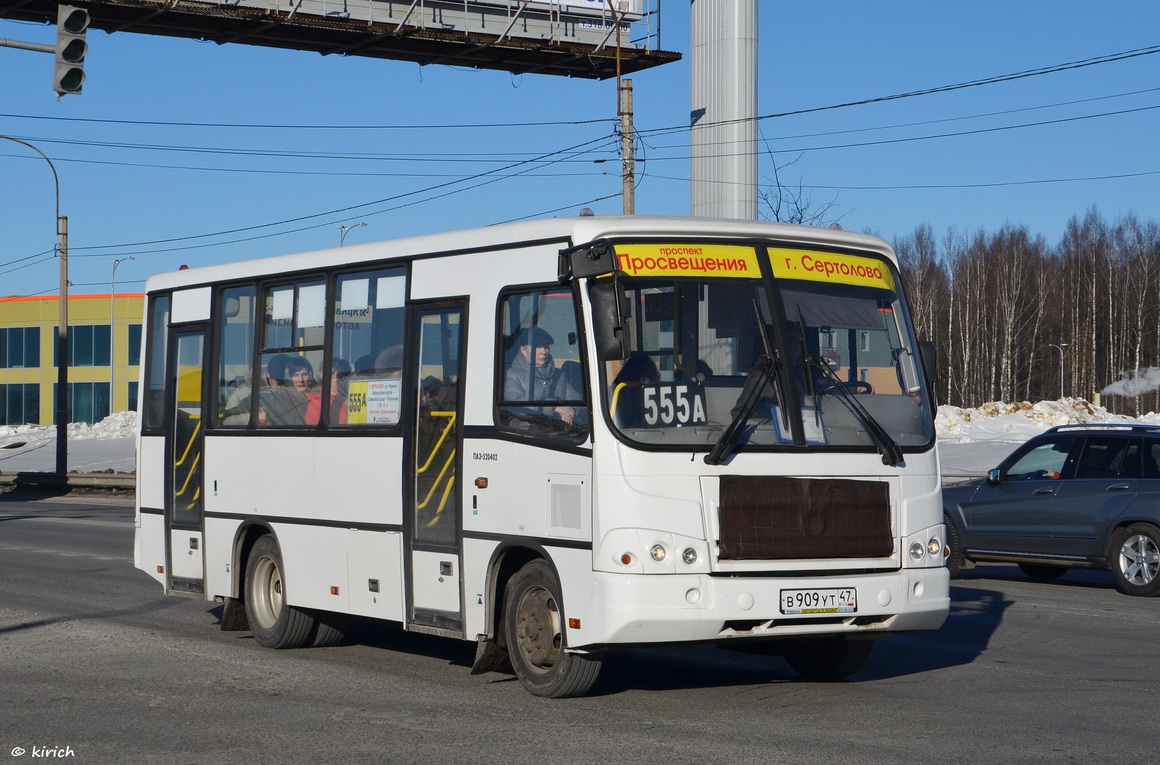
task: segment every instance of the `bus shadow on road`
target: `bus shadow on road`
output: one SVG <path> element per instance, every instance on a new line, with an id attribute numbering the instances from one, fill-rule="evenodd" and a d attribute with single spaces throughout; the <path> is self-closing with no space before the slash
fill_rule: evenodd
<path id="1" fill-rule="evenodd" d="M 608 651 L 601 674 L 589 696 L 613 695 L 629 691 L 655 691 L 748 686 L 805 682 L 780 655 L 777 642 L 740 640 L 724 645 L 661 644 Z M 865 667 L 842 683 L 889 679 L 970 664 L 985 651 L 1011 602 L 1001 592 L 976 588 L 952 587 L 952 604 L 948 618 L 939 630 L 910 633 L 877 641 Z M 405 631 L 396 623 L 356 619 L 342 645 L 356 645 L 435 659 L 468 671 L 473 663 L 474 644 L 460 640 Z M 509 667 L 487 674 L 490 682 L 516 681 Z M 220 606 L 208 612 L 220 619 Z"/>
<path id="2" fill-rule="evenodd" d="M 1005 613 L 1014 602 L 1001 592 L 992 590 L 951 586 L 951 607 L 947 619 L 939 630 L 909 633 L 882 642 L 875 650 L 863 671 L 855 675 L 855 679 L 884 679 L 970 664 L 986 650 Z"/>

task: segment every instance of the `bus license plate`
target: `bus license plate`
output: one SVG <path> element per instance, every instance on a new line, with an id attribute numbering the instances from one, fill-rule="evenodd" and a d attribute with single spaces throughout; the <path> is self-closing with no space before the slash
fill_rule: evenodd
<path id="1" fill-rule="evenodd" d="M 855 588 L 832 588 L 828 589 L 781 590 L 780 594 L 781 614 L 808 614 L 853 613 L 857 612 L 857 593 Z"/>

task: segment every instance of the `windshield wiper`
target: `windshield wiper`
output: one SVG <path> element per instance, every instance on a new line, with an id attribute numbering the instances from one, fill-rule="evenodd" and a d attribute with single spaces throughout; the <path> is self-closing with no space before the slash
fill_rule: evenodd
<path id="1" fill-rule="evenodd" d="M 761 393 L 767 384 L 772 384 L 779 363 L 774 357 L 773 350 L 756 300 L 753 300 L 753 309 L 764 351 L 748 374 L 746 381 L 731 413 L 733 419 L 704 460 L 706 464 L 715 465 L 722 464 L 736 447 L 744 424 L 752 414 L 761 398 Z M 780 406 L 780 396 L 777 385 L 773 384 L 775 394 Z"/>
<path id="2" fill-rule="evenodd" d="M 772 382 L 777 363 L 775 358 L 763 353 L 749 372 L 741 393 L 732 411 L 733 418 L 712 449 L 705 457 L 704 462 L 710 465 L 718 465 L 724 462 L 735 448 L 744 425 L 761 399 L 761 394 L 767 384 Z"/>
<path id="3" fill-rule="evenodd" d="M 868 433 L 882 457 L 883 465 L 896 466 L 903 462 L 902 450 L 890 435 L 864 407 L 854 394 L 850 392 L 825 361 L 807 354 L 805 358 L 809 364 L 820 371 L 823 378 L 830 382 L 832 387 L 866 427 Z"/>

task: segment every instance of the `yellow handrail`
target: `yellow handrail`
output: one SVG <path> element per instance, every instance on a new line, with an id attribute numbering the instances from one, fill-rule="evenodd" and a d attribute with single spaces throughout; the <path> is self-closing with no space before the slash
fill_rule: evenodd
<path id="1" fill-rule="evenodd" d="M 456 417 L 456 412 L 438 411 L 430 411 L 427 416 L 437 417 L 435 416 L 448 417 L 449 419 L 443 431 L 438 440 L 433 446 L 430 454 L 423 466 L 416 469 L 416 473 L 420 474 L 426 471 L 430 466 L 436 454 L 454 425 Z"/>
<path id="2" fill-rule="evenodd" d="M 200 416 L 191 415 L 191 419 L 197 420 L 197 425 L 191 435 L 188 443 L 180 459 L 176 460 L 174 464 L 175 468 L 180 466 L 183 464 L 193 448 L 202 424 Z"/>

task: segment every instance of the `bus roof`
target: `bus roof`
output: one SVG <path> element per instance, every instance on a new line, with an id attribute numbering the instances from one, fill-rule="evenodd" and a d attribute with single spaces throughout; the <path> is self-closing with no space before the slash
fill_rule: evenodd
<path id="1" fill-rule="evenodd" d="M 842 231 L 763 221 L 666 216 L 578 216 L 521 222 L 395 239 L 181 270 L 156 274 L 147 280 L 146 291 L 152 292 L 224 281 L 339 267 L 386 260 L 532 245 L 559 241 L 561 248 L 602 238 L 641 237 L 772 239 L 788 243 L 799 242 L 869 250 L 893 257 L 893 252 L 887 243 L 878 237 Z"/>

